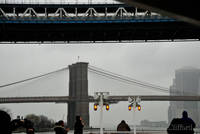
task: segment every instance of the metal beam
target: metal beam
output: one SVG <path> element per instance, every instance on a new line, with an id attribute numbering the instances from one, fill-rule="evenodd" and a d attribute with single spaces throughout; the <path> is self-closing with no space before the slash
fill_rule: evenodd
<path id="1" fill-rule="evenodd" d="M 73 100 L 73 98 L 71 98 L 68 96 L 42 96 L 40 97 L 4 97 L 0 98 L 0 103 L 53 103 L 70 102 L 68 101 Z"/>
<path id="2" fill-rule="evenodd" d="M 125 3 L 132 6 L 141 8 L 155 12 L 180 20 L 193 24 L 197 26 L 200 26 L 200 17 L 198 13 L 199 11 L 199 6 L 198 1 L 192 0 L 194 1 L 188 1 L 182 0 L 184 1 L 176 0 L 172 1 L 168 0 L 116 0 Z"/>
<path id="3" fill-rule="evenodd" d="M 153 96 L 147 95 L 149 96 L 141 96 L 137 95 L 139 96 L 109 96 L 109 100 L 112 101 L 128 101 L 128 97 L 135 98 L 133 97 L 137 98 L 135 97 L 140 97 L 141 101 L 200 101 L 200 96 L 158 96 L 160 95 L 156 96 L 158 95 Z"/>
<path id="4" fill-rule="evenodd" d="M 1 97 L 0 100 L 0 104 L 7 103 L 67 103 L 71 101 L 78 101 L 95 102 L 98 101 L 93 98 L 95 97 L 90 96 L 87 98 L 89 99 L 76 99 L 75 97 L 63 96 L 43 96 L 39 97 Z M 158 95 L 150 96 L 151 95 L 146 96 L 142 96 L 138 95 L 139 96 L 109 96 L 107 100 L 112 103 L 116 103 L 120 101 L 128 101 L 128 97 L 140 97 L 141 99 L 141 101 L 200 101 L 200 96 L 162 96 Z"/>

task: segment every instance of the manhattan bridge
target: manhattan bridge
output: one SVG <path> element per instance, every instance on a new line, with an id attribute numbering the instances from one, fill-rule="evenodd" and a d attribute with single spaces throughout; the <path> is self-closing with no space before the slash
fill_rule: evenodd
<path id="1" fill-rule="evenodd" d="M 165 40 L 169 41 L 190 39 L 189 40 L 200 40 L 200 24 L 197 3 L 193 2 L 193 3 L 181 1 L 181 3 L 177 1 L 170 2 L 166 0 L 161 2 L 154 0 L 150 3 L 144 0 L 137 1 L 129 0 L 123 0 L 113 1 L 105 0 L 101 1 L 97 0 L 59 0 L 55 1 L 51 0 L 0 0 L 0 41 L 5 43 L 39 42 L 45 43 L 46 42 L 64 42 L 68 43 L 85 41 L 89 42 L 128 41 L 136 41 L 140 40 L 144 41 L 153 40 Z"/>

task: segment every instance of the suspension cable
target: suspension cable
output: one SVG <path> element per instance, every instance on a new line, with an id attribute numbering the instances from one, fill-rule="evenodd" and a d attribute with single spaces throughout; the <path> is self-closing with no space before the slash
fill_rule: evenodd
<path id="1" fill-rule="evenodd" d="M 145 82 L 140 81 L 129 77 L 117 74 L 103 69 L 93 66 L 89 65 L 89 71 L 93 72 L 94 73 L 110 79 L 112 79 L 122 82 L 133 85 L 137 85 L 137 86 L 149 88 L 154 90 L 158 90 L 165 93 L 169 93 L 169 88 L 167 88 L 155 85 Z M 170 91 L 170 94 L 174 94 L 176 95 L 181 93 L 182 92 L 175 91 L 171 92 L 173 91 Z M 184 92 L 184 94 L 193 95 L 195 94 L 191 92 Z"/>
<path id="2" fill-rule="evenodd" d="M 91 71 L 91 72 L 104 77 L 115 80 L 128 84 L 132 85 L 136 85 L 140 87 L 150 88 L 151 89 L 162 92 L 166 93 L 170 93 L 169 92 L 168 90 L 162 90 L 157 88 L 151 87 L 144 85 L 139 84 L 129 81 L 128 81 L 114 77 L 104 74 L 101 73 L 93 70 L 88 70 L 90 71 Z"/>
<path id="3" fill-rule="evenodd" d="M 88 70 L 93 73 L 107 78 L 110 79 L 116 80 L 122 82 L 133 85 L 131 82 L 125 81 L 114 77 L 110 76 L 104 74 L 93 70 Z"/>
<path id="4" fill-rule="evenodd" d="M 124 76 L 113 73 L 99 68 L 92 66 L 90 66 L 89 69 L 90 70 L 97 74 L 98 72 L 98 75 L 103 74 L 102 76 L 106 76 L 105 75 L 112 79 L 114 77 L 116 79 L 120 79 L 121 82 L 125 82 L 131 84 L 132 82 L 132 84 L 144 87 L 150 88 L 156 90 L 163 91 L 161 92 L 169 93 L 169 89 L 164 87 L 159 86 L 144 82 L 140 81 Z"/>
<path id="5" fill-rule="evenodd" d="M 143 82 L 129 77 L 118 74 L 111 72 L 107 70 L 102 69 L 94 66 L 89 66 L 92 68 L 100 71 L 100 70 L 106 73 L 110 73 L 109 74 L 117 76 L 123 78 L 134 81 L 136 82 L 145 84 L 158 87 L 163 88 L 166 90 L 168 90 L 168 88 L 163 87 L 151 84 L 152 83 Z"/>
<path id="6" fill-rule="evenodd" d="M 56 73 L 61 71 L 66 70 L 69 68 L 67 67 L 63 68 L 62 68 L 51 72 L 40 75 L 33 77 L 18 81 L 3 85 L 0 85 L 0 88 L 2 88 L 10 86 L 17 84 L 23 83 L 28 81 L 43 77 L 51 74 Z"/>

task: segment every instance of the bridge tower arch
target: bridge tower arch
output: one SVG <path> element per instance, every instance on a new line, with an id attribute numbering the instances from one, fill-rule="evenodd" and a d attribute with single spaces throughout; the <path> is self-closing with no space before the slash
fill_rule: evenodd
<path id="1" fill-rule="evenodd" d="M 77 99 L 77 101 L 71 102 L 68 103 L 68 116 L 67 120 L 68 126 L 72 129 L 73 129 L 75 121 L 75 117 L 78 115 L 79 115 L 83 118 L 85 126 L 85 127 L 89 127 L 89 102 L 85 102 L 80 100 L 87 99 L 88 99 L 88 63 L 84 62 L 77 62 L 77 63 L 70 65 L 69 66 L 69 97 L 76 97 Z"/>

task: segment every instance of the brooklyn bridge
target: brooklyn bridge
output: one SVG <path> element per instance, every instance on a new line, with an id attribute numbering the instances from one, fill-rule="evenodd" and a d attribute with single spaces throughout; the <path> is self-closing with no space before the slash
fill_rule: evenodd
<path id="1" fill-rule="evenodd" d="M 74 64 L 73 64 L 68 67 L 64 68 L 51 72 L 30 78 L 3 85 L 0 86 L 0 88 L 3 88 L 22 83 L 32 80 L 37 79 L 41 77 L 45 77 L 51 74 L 53 74 L 64 70 L 68 70 L 69 68 L 69 96 L 44 96 L 36 97 L 38 96 L 32 97 L 4 97 L 0 98 L 0 104 L 9 103 L 64 103 L 68 103 L 68 118 L 69 127 L 73 128 L 74 123 L 76 114 L 77 115 L 81 115 L 85 121 L 87 126 L 89 126 L 89 103 L 95 103 L 99 101 L 99 99 L 94 96 L 89 96 L 88 93 L 88 71 L 92 73 L 94 73 L 100 76 L 106 77 L 111 79 L 115 79 L 121 81 L 126 82 L 152 90 L 159 92 L 168 93 L 170 93 L 169 92 L 168 88 L 163 87 L 149 83 L 141 81 L 121 75 L 113 73 L 97 67 L 90 65 L 88 67 L 88 63 L 82 62 L 78 62 Z M 127 96 L 118 95 L 112 96 L 114 95 L 109 95 L 104 101 L 108 103 L 109 104 L 117 103 L 120 101 L 128 101 L 129 97 L 133 98 L 137 98 L 138 97 L 143 101 L 200 101 L 200 96 L 191 95 L 189 96 L 177 96 L 175 92 L 173 96 L 165 95 L 145 95 L 147 96 L 141 95 L 125 95 Z"/>

